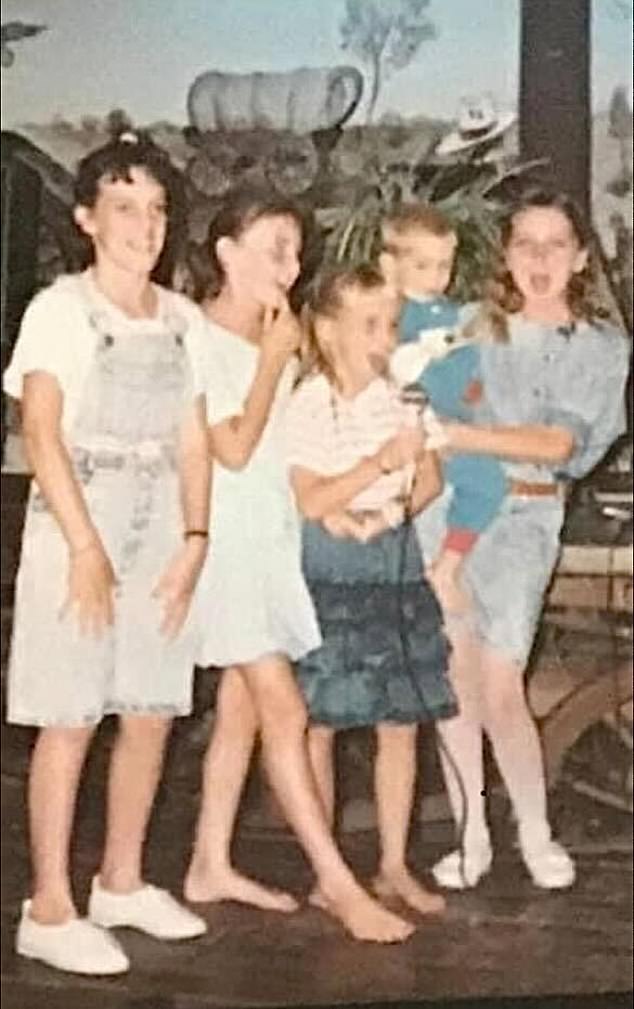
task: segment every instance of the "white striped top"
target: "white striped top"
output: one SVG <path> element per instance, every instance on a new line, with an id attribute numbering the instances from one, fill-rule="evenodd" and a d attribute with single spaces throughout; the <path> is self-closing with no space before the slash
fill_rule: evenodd
<path id="1" fill-rule="evenodd" d="M 412 423 L 411 408 L 402 401 L 396 388 L 382 377 L 374 380 L 353 399 L 346 399 L 339 394 L 324 375 L 320 374 L 306 379 L 293 394 L 286 415 L 287 462 L 324 476 L 340 475 L 353 467 L 364 457 L 373 454 L 402 427 Z M 413 467 L 381 476 L 370 486 L 357 495 L 346 508 L 351 511 L 382 511 L 385 506 L 403 499 L 409 492 Z"/>

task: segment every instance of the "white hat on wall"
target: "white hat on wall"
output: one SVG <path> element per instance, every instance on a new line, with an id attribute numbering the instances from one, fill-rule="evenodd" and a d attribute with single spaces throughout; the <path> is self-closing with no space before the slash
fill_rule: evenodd
<path id="1" fill-rule="evenodd" d="M 440 155 L 454 154 L 482 143 L 487 142 L 504 133 L 517 119 L 516 112 L 499 112 L 492 95 L 486 94 L 470 98 L 466 97 L 460 100 L 456 128 L 442 139 L 434 152 Z"/>

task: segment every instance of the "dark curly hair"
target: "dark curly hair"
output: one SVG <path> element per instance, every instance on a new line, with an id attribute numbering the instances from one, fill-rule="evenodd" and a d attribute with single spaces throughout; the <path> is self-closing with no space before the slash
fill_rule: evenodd
<path id="1" fill-rule="evenodd" d="M 567 294 L 568 305 L 574 319 L 596 322 L 606 317 L 607 313 L 599 307 L 596 292 L 596 261 L 593 235 L 576 203 L 566 194 L 540 189 L 533 189 L 524 193 L 520 200 L 512 206 L 500 225 L 501 251 L 485 290 L 485 296 L 478 312 L 474 318 L 465 328 L 466 335 L 504 342 L 508 340 L 508 316 L 522 310 L 523 298 L 516 286 L 505 262 L 505 254 L 510 242 L 516 218 L 524 212 L 533 208 L 551 208 L 560 211 L 568 221 L 580 247 L 588 251 L 588 259 L 584 269 L 570 277 Z"/>
<path id="2" fill-rule="evenodd" d="M 132 182 L 131 169 L 141 169 L 163 188 L 167 204 L 168 225 L 164 247 L 154 272 L 155 279 L 165 280 L 164 275 L 171 272 L 177 249 L 183 237 L 185 214 L 184 188 L 181 176 L 164 150 L 154 143 L 149 134 L 131 129 L 125 129 L 115 135 L 109 142 L 85 156 L 78 164 L 74 188 L 74 205 L 93 208 L 99 195 L 100 182 L 104 180 Z M 86 240 L 86 258 L 90 263 L 95 258 L 92 243 Z"/>

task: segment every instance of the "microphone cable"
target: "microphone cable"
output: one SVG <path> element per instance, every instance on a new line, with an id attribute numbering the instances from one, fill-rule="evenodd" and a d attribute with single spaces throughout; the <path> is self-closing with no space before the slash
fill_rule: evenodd
<path id="1" fill-rule="evenodd" d="M 413 522 L 412 503 L 412 494 L 414 482 L 413 477 L 404 497 L 404 518 L 402 526 L 398 574 L 398 610 L 399 636 L 404 666 L 428 721 L 436 722 L 424 695 L 424 689 L 415 674 L 409 643 L 405 617 L 404 592 L 408 547 L 411 536 L 417 537 Z M 456 825 L 460 864 L 459 869 L 464 888 L 468 887 L 465 869 L 465 855 L 464 844 L 468 812 L 468 797 L 464 781 L 456 762 L 440 732 L 436 728 L 436 736 L 440 750 L 453 774 L 457 783 L 461 800 L 460 816 Z M 415 407 L 419 423 L 428 400 L 420 388 L 412 386 L 399 390 L 401 400 L 405 405 Z M 422 575 L 426 578 L 425 559 L 419 543 L 419 551 L 422 562 Z M 443 613 L 443 634 L 445 634 Z M 451 649 L 451 641 L 447 638 L 448 643 Z M 433 592 L 433 588 L 430 584 L 429 589 Z"/>

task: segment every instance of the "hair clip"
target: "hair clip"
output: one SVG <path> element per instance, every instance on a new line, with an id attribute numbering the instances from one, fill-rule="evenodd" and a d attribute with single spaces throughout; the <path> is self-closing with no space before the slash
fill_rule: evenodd
<path id="1" fill-rule="evenodd" d="M 139 142 L 139 137 L 134 133 L 130 131 L 124 131 L 118 138 L 119 143 L 138 144 Z"/>

